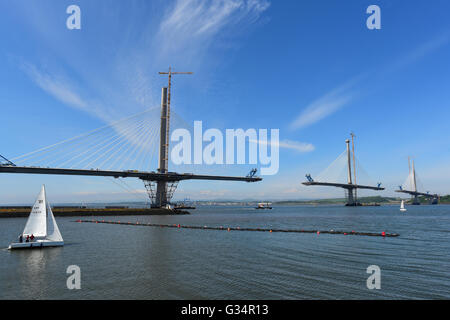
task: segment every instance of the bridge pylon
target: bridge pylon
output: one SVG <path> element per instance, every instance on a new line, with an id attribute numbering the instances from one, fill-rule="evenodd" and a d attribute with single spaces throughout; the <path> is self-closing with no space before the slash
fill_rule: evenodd
<path id="1" fill-rule="evenodd" d="M 357 200 L 357 189 L 364 189 L 375 190 L 380 191 L 386 188 L 380 187 L 381 183 L 376 186 L 371 186 L 356 184 L 356 172 L 354 176 L 355 181 L 352 181 L 352 160 L 350 148 L 350 140 L 348 139 L 346 140 L 347 164 L 347 183 L 320 182 L 314 180 L 308 173 L 306 177 L 308 181 L 301 184 L 308 186 L 316 185 L 317 186 L 327 186 L 343 188 L 345 191 L 346 202 L 346 206 L 362 206 Z M 355 171 L 356 169 L 354 153 L 354 145 L 353 148 L 353 165 Z M 355 137 L 352 133 L 352 139 Z"/>
<path id="2" fill-rule="evenodd" d="M 160 130 L 159 165 L 157 172 L 151 171 L 125 170 L 80 169 L 68 168 L 45 167 L 29 166 L 18 166 L 4 157 L 0 155 L 0 173 L 42 174 L 57 175 L 94 176 L 121 178 L 138 178 L 143 181 L 150 199 L 152 208 L 159 208 L 168 206 L 180 181 L 185 180 L 233 181 L 252 182 L 262 181 L 261 177 L 256 176 L 257 169 L 253 169 L 247 176 L 229 176 L 207 175 L 188 173 L 168 172 L 169 151 L 170 115 L 171 85 L 171 77 L 175 74 L 192 74 L 192 72 L 172 72 L 170 67 L 168 72 L 161 72 L 158 74 L 168 75 L 168 86 L 162 88 Z M 33 154 L 60 145 L 64 142 L 73 142 L 75 138 L 26 154 Z M 86 135 L 79 136 L 84 138 Z"/>
<path id="3" fill-rule="evenodd" d="M 429 204 L 439 204 L 439 197 L 437 194 L 433 194 L 421 192 L 417 191 L 417 181 L 415 168 L 414 164 L 414 160 L 411 160 L 408 156 L 409 174 L 407 180 L 408 187 L 411 190 L 404 189 L 401 185 L 396 192 L 408 194 L 412 197 L 411 205 L 419 205 L 421 204 L 419 196 L 425 197 L 423 198 L 429 199 Z"/>

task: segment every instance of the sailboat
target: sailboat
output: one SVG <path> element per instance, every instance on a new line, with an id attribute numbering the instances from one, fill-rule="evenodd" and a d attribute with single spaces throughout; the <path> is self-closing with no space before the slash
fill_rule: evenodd
<path id="1" fill-rule="evenodd" d="M 401 201 L 400 210 L 402 212 L 406 212 L 407 210 L 404 205 L 404 200 Z"/>
<path id="2" fill-rule="evenodd" d="M 45 185 L 43 185 L 39 194 L 33 206 L 23 232 L 19 237 L 19 241 L 11 243 L 8 249 L 18 249 L 33 248 L 50 247 L 63 246 L 64 242 L 56 222 L 52 211 L 50 205 L 46 199 Z"/>

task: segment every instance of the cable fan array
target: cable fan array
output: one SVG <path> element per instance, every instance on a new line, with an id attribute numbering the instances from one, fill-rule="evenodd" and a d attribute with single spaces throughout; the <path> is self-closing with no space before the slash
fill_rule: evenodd
<path id="1" fill-rule="evenodd" d="M 315 178 L 316 181 L 324 182 L 339 183 L 348 183 L 348 162 L 347 151 L 344 151 L 325 169 L 318 174 Z M 356 183 L 362 185 L 376 185 L 375 180 L 374 182 L 364 169 L 356 157 L 355 156 L 356 164 L 356 171 L 357 179 Z M 352 169 L 352 182 L 355 183 L 353 174 L 353 166 Z"/>
<path id="2" fill-rule="evenodd" d="M 123 169 L 145 170 L 150 171 L 159 140 L 159 127 L 160 123 L 159 108 L 153 108 L 91 131 L 37 150 L 11 159 L 15 164 L 21 166 L 30 166 L 77 169 L 125 170 Z"/>

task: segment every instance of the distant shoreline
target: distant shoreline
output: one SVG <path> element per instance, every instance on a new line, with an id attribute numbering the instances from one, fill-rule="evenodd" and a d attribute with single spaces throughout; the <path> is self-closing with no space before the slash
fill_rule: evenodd
<path id="1" fill-rule="evenodd" d="M 52 208 L 54 216 L 76 217 L 99 216 L 134 216 L 140 215 L 144 216 L 151 215 L 184 215 L 191 214 L 187 211 L 183 210 L 172 210 L 161 208 L 153 208 L 149 209 L 145 208 L 90 208 L 68 207 Z M 0 218 L 5 218 L 28 217 L 31 211 L 31 207 L 22 206 L 20 207 L 0 207 Z"/>

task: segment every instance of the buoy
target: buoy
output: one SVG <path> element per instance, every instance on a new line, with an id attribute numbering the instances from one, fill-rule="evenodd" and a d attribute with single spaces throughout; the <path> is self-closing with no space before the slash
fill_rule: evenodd
<path id="1" fill-rule="evenodd" d="M 303 229 L 299 230 L 291 229 L 276 229 L 276 230 L 265 228 L 250 228 L 246 227 L 242 228 L 238 227 L 229 227 L 219 226 L 215 227 L 201 226 L 191 226 L 189 225 L 181 226 L 181 224 L 172 224 L 174 225 L 166 224 L 160 224 L 142 223 L 142 225 L 139 221 L 133 222 L 123 222 L 119 221 L 103 220 L 85 220 L 79 219 L 72 222 L 87 223 L 106 223 L 110 224 L 131 225 L 138 225 L 154 227 L 171 228 L 177 227 L 180 228 L 197 229 L 220 230 L 225 230 L 229 231 L 233 230 L 246 231 L 271 232 L 269 233 L 278 232 L 296 232 L 315 233 L 319 236 L 322 231 L 318 230 L 307 230 Z M 350 231 L 337 231 L 333 229 L 328 230 L 330 231 L 323 231 L 324 233 L 333 234 L 348 235 L 350 234 L 364 236 L 368 236 L 397 237 L 401 235 L 394 233 L 386 233 L 385 231 L 379 232 L 358 232 L 354 230 Z"/>

